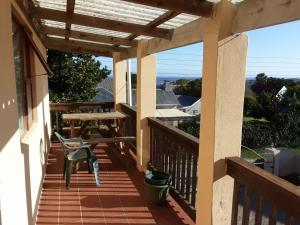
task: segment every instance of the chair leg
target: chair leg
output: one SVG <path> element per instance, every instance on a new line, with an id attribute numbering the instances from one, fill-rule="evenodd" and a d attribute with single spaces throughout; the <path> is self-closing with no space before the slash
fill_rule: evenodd
<path id="1" fill-rule="evenodd" d="M 66 188 L 69 189 L 70 185 L 71 175 L 73 168 L 73 162 L 68 160 L 67 159 L 66 174 Z"/>
<path id="2" fill-rule="evenodd" d="M 101 186 L 100 185 L 99 170 L 99 166 L 98 161 L 96 157 L 97 156 L 92 156 L 91 159 L 92 164 L 94 172 L 96 184 L 97 187 Z"/>
<path id="3" fill-rule="evenodd" d="M 65 181 L 66 177 L 66 169 L 67 165 L 65 164 L 67 164 L 66 159 L 64 156 L 63 172 L 63 178 Z"/>
<path id="4" fill-rule="evenodd" d="M 89 156 L 86 160 L 89 174 L 91 174 L 93 170 L 92 169 L 90 165 L 90 160 Z"/>

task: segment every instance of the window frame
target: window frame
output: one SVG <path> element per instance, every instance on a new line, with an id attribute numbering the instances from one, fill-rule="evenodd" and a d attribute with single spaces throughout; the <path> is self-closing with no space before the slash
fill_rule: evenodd
<path id="1" fill-rule="evenodd" d="M 33 62 L 33 51 L 29 41 L 23 29 L 22 24 L 13 14 L 12 16 L 12 22 L 17 28 L 17 32 L 20 32 L 19 40 L 20 44 L 20 55 L 22 55 L 21 70 L 22 71 L 21 78 L 21 91 L 16 86 L 16 92 L 20 91 L 22 95 L 22 109 L 23 107 L 22 114 L 18 111 L 19 117 L 23 116 L 23 126 L 19 127 L 21 132 L 21 137 L 23 137 L 26 132 L 29 131 L 36 119 L 35 112 L 35 100 L 34 96 L 35 92 L 35 87 L 34 82 L 35 84 L 34 76 L 32 76 L 33 72 L 32 64 Z"/>

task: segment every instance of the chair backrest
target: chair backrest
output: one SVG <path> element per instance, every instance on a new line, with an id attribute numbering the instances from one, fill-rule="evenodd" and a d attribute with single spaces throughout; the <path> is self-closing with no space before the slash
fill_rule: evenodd
<path id="1" fill-rule="evenodd" d="M 65 141 L 66 139 L 62 137 L 59 133 L 55 132 L 55 134 L 58 139 L 59 140 L 64 151 L 65 153 L 67 149 L 66 150 Z"/>

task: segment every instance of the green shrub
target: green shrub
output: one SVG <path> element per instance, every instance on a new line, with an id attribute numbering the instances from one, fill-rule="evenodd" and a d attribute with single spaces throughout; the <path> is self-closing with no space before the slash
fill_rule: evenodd
<path id="1" fill-rule="evenodd" d="M 263 147 L 274 144 L 274 139 L 275 135 L 273 126 L 269 123 L 268 122 L 254 121 L 250 121 L 248 122 L 244 122 L 243 126 L 242 135 L 242 144 L 245 146 L 252 148 L 256 148 Z"/>

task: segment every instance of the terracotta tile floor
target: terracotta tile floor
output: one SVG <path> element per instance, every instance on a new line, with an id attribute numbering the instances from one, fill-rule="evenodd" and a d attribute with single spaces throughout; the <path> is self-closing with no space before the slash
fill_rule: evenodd
<path id="1" fill-rule="evenodd" d="M 40 204 L 37 219 L 37 225 L 53 224 L 92 225 L 100 224 L 115 225 L 131 224 L 142 225 L 158 224 L 161 225 L 194 224 L 192 220 L 188 217 L 170 196 L 168 200 L 168 204 L 161 206 L 155 206 L 147 203 L 146 198 L 143 174 L 138 172 L 135 168 L 130 169 L 126 169 L 120 161 L 109 150 L 108 146 L 99 146 L 94 150 L 100 163 L 100 173 L 101 185 L 98 189 L 95 185 L 94 175 L 87 172 L 85 164 L 80 165 L 78 173 L 71 176 L 71 189 L 65 190 L 65 182 L 62 177 L 63 158 L 60 145 L 53 143 L 49 156 Z"/>

